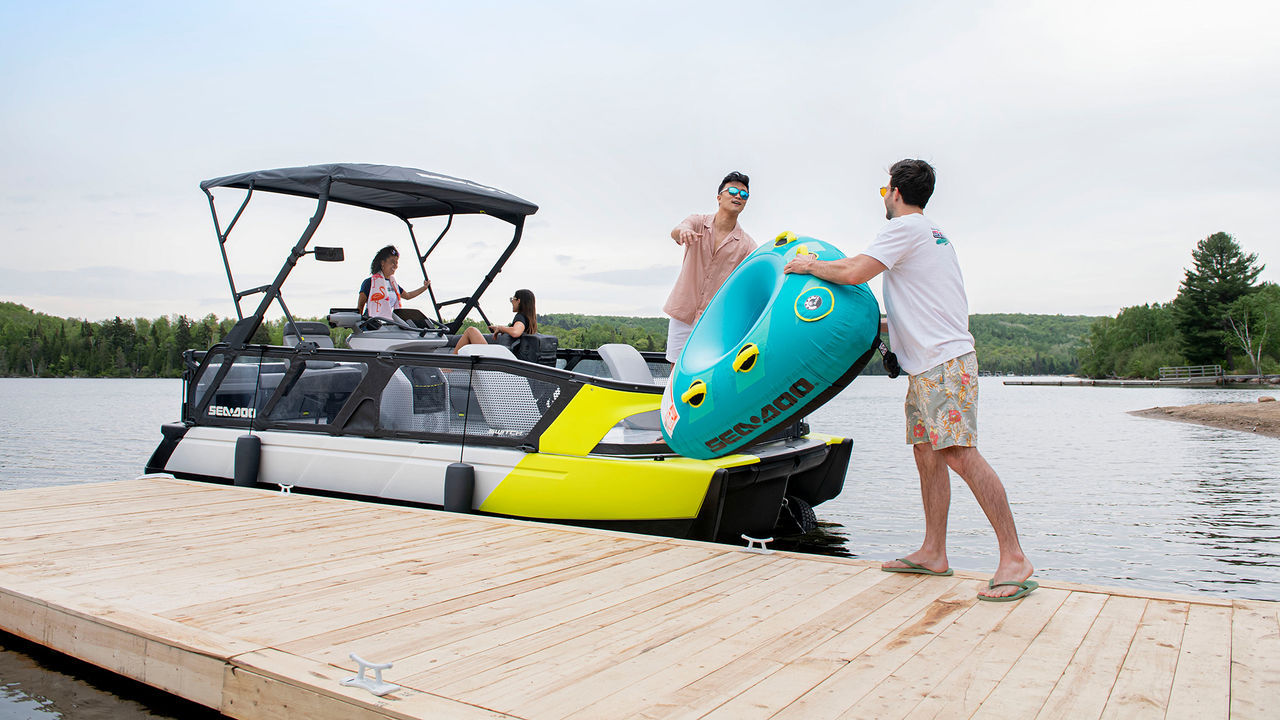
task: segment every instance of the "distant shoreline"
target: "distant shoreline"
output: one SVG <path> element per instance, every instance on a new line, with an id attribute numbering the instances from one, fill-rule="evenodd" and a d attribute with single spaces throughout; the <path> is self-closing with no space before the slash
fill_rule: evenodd
<path id="1" fill-rule="evenodd" d="M 1280 438 L 1280 402 L 1238 402 L 1197 404 L 1175 407 L 1156 407 L 1129 412 L 1134 416 L 1186 422 Z"/>

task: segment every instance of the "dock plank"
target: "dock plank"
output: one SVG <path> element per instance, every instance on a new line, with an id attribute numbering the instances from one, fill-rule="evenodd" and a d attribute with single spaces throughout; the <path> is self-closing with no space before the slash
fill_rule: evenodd
<path id="1" fill-rule="evenodd" d="M 1220 680 L 1231 675 L 1231 609 L 1192 604 L 1189 608 L 1166 715 L 1167 720 L 1216 720 L 1230 716 L 1230 686 Z"/>
<path id="2" fill-rule="evenodd" d="M 916 718 L 966 718 L 975 713 L 993 690 L 998 687 L 1013 666 L 1032 645 L 1071 594 L 1067 591 L 1043 588 L 1036 592 L 1036 602 L 1020 602 L 987 633 L 978 639 L 960 637 L 957 641 L 973 645 L 972 649 L 950 673 L 925 693 L 920 703 L 901 714 Z M 893 677 L 903 689 L 901 707 L 906 708 L 909 688 L 921 693 L 923 683 L 904 669 Z"/>
<path id="3" fill-rule="evenodd" d="M 1036 718 L 1071 720 L 1101 717 L 1149 600 L 1137 598 L 1110 596 L 1069 663 Z"/>
<path id="4" fill-rule="evenodd" d="M 540 634 L 540 646 L 550 642 L 546 634 L 564 626 L 586 629 L 591 627 L 589 617 L 595 612 L 643 598 L 652 603 L 652 594 L 682 578 L 699 576 L 727 562 L 719 558 L 709 562 L 701 554 L 681 553 L 677 548 L 654 554 L 637 548 L 624 555 L 611 555 L 582 562 L 572 573 L 557 573 L 555 578 L 540 575 L 397 616 L 403 624 L 359 637 L 360 646 L 374 648 L 370 651 L 405 658 L 401 661 L 406 673 L 430 669 L 438 682 L 444 677 L 440 674 L 450 661 L 470 656 L 498 646 L 510 652 L 510 645 L 531 635 Z M 335 635 L 324 638 L 332 644 Z"/>
<path id="5" fill-rule="evenodd" d="M 565 608 L 565 613 L 579 611 L 586 613 L 571 621 L 561 621 L 559 617 L 532 618 L 529 623 L 500 628 L 407 658 L 406 670 L 422 672 L 414 677 L 446 691 L 469 688 L 479 674 L 502 668 L 513 670 L 537 661 L 529 656 L 557 647 L 566 655 L 576 650 L 587 636 L 605 629 L 619 635 L 641 631 L 659 616 L 696 611 L 707 596 L 706 587 L 726 577 L 743 577 L 750 567 L 740 559 L 709 559 L 669 577 L 656 578 L 631 588 L 633 592 L 588 600 L 583 605 Z"/>
<path id="6" fill-rule="evenodd" d="M 708 635 L 700 630 L 710 624 L 719 624 L 778 594 L 785 593 L 791 585 L 820 570 L 810 566 L 797 567 L 789 558 L 776 563 L 761 563 L 749 573 L 750 579 L 731 594 L 701 591 L 702 602 L 697 604 L 695 612 L 663 613 L 664 607 L 654 608 L 655 622 L 618 632 L 616 627 L 609 627 L 527 656 L 517 670 L 508 665 L 491 674 L 478 675 L 466 690 L 456 691 L 459 697 L 492 707 L 544 716 L 561 716 L 595 700 L 608 687 L 630 682 L 633 673 L 645 673 L 648 661 L 667 662 L 674 654 L 708 641 Z M 486 677 L 502 677 L 502 685 L 487 682 L 479 685 Z M 798 574 L 785 573 L 784 569 L 795 569 Z"/>
<path id="7" fill-rule="evenodd" d="M 1072 591 L 1040 632 L 1016 660 L 991 693 L 979 704 L 975 716 L 985 717 L 1032 716 L 1040 710 L 1071 662 L 1073 657 L 1101 611 L 1108 598 L 1106 594 Z M 958 708 L 950 707 L 943 715 L 963 715 Z"/>
<path id="8" fill-rule="evenodd" d="M 663 648 L 661 653 L 647 653 L 609 671 L 629 674 L 630 681 L 606 694 L 597 692 L 595 699 L 583 706 L 580 696 L 576 701 L 581 706 L 567 716 L 584 720 L 609 715 L 629 714 L 638 711 L 692 680 L 724 665 L 774 638 L 801 631 L 808 622 L 842 600 L 839 586 L 851 576 L 828 567 L 824 572 L 802 579 L 786 579 L 792 585 L 786 590 L 774 594 L 734 615 L 726 617 L 700 633 L 701 639 L 695 642 L 685 637 Z"/>
<path id="9" fill-rule="evenodd" d="M 881 638 L 866 649 L 849 658 L 832 674 L 777 714 L 778 718 L 838 717 L 843 715 L 927 644 L 964 614 L 976 601 L 977 583 L 965 581 L 950 586 L 945 593 L 936 596 L 922 609 L 905 622 L 886 632 L 880 627 Z"/>
<path id="10" fill-rule="evenodd" d="M 1236 601 L 1233 616 L 1231 639 L 1230 716 L 1234 718 L 1274 718 L 1276 713 L 1276 700 L 1280 695 L 1280 663 L 1276 659 L 1280 653 L 1280 625 L 1277 620 L 1277 608 L 1275 604 L 1250 601 Z"/>
<path id="11" fill-rule="evenodd" d="M 1145 717 L 1165 717 L 1189 608 L 1188 604 L 1159 601 L 1149 601 L 1128 653 L 1113 686 L 1102 716 L 1106 719 Z"/>
<path id="12" fill-rule="evenodd" d="M 926 610 L 942 596 L 955 590 L 962 581 L 956 578 L 929 578 L 922 576 L 888 574 L 888 579 L 859 594 L 849 605 L 849 614 L 834 625 L 834 633 L 811 646 L 800 656 L 776 663 L 774 671 L 737 696 L 730 698 L 709 712 L 706 717 L 719 719 L 772 717 L 788 708 L 847 666 L 863 652 L 908 621 L 913 616 Z"/>
<path id="13" fill-rule="evenodd" d="M 818 611 L 813 615 L 805 614 L 803 623 L 787 632 L 776 633 L 753 648 L 740 652 L 718 667 L 700 667 L 701 674 L 690 672 L 683 681 L 672 686 L 676 690 L 654 699 L 628 716 L 636 718 L 696 718 L 715 708 L 699 706 L 709 698 L 735 698 L 748 691 L 789 663 L 803 658 L 808 650 L 831 638 L 891 598 L 897 596 L 898 592 L 876 592 L 876 586 L 887 581 L 890 575 L 869 568 L 848 577 L 804 609 Z"/>

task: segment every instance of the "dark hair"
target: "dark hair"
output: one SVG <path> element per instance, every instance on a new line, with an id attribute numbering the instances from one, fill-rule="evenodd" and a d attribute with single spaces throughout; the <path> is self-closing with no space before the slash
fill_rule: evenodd
<path id="1" fill-rule="evenodd" d="M 527 321 L 527 326 L 525 332 L 537 334 L 537 321 L 536 302 L 534 294 L 531 290 L 525 289 L 519 289 L 514 294 L 514 298 L 519 301 L 519 307 L 518 311 L 526 317 Z"/>
<path id="2" fill-rule="evenodd" d="M 388 245 L 379 250 L 375 255 L 371 263 L 371 274 L 377 274 L 381 272 L 382 262 L 393 256 L 398 258 L 399 254 L 394 246 Z"/>
<path id="3" fill-rule="evenodd" d="M 935 184 L 935 172 L 933 167 L 925 161 L 916 159 L 905 159 L 895 163 L 890 169 L 890 187 L 899 190 L 906 204 L 919 207 L 923 209 L 931 197 Z"/>
<path id="4" fill-rule="evenodd" d="M 718 194 L 723 191 L 725 186 L 732 182 L 740 183 L 749 190 L 749 180 L 748 176 L 740 172 L 734 171 L 726 175 L 720 183 L 717 193 Z"/>

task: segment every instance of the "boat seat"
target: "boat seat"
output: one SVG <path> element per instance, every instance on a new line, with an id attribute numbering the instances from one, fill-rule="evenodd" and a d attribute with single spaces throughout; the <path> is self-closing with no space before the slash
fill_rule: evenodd
<path id="1" fill-rule="evenodd" d="M 599 346 L 598 351 L 612 378 L 623 381 L 644 384 L 657 384 L 654 379 L 646 361 L 639 351 L 629 344 L 612 343 Z"/>
<path id="2" fill-rule="evenodd" d="M 339 327 L 353 329 L 357 327 L 361 318 L 361 312 L 354 308 L 331 308 L 327 317 L 330 327 Z"/>
<path id="3" fill-rule="evenodd" d="M 289 347 L 293 347 L 304 341 L 316 343 L 319 348 L 335 348 L 327 323 L 314 321 L 301 321 L 285 325 L 283 339 L 284 344 Z M 295 334 L 295 330 L 302 335 Z"/>
<path id="4" fill-rule="evenodd" d="M 449 418 L 448 389 L 447 381 L 441 373 L 431 368 L 421 368 L 403 367 L 392 374 L 380 397 L 379 428 L 384 430 L 442 432 L 447 430 Z M 422 387 L 415 396 L 415 382 L 408 376 L 412 373 Z M 429 390 L 425 395 L 423 389 Z"/>
<path id="5" fill-rule="evenodd" d="M 643 356 L 632 345 L 617 343 L 601 345 L 598 351 L 610 374 L 613 379 L 640 384 L 656 385 L 656 383 Z M 626 417 L 623 421 L 626 427 L 641 430 L 660 430 L 660 418 L 658 409 Z"/>
<path id="6" fill-rule="evenodd" d="M 471 379 L 471 385 L 486 423 L 492 428 L 502 432 L 527 433 L 541 418 L 541 412 L 527 378 L 516 374 L 493 370 L 476 370 Z M 458 356 L 477 356 L 518 360 L 509 348 L 495 344 L 470 344 L 459 349 Z"/>
<path id="7" fill-rule="evenodd" d="M 558 348 L 558 340 L 557 336 L 532 333 L 526 333 L 515 339 L 505 334 L 500 334 L 495 343 L 510 348 L 517 359 L 553 367 L 556 365 L 556 352 Z"/>

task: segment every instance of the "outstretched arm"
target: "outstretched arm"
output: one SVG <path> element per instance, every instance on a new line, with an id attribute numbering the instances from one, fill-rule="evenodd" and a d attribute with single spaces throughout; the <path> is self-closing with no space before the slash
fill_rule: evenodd
<path id="1" fill-rule="evenodd" d="M 401 296 L 405 299 L 412 299 L 420 295 L 427 290 L 430 285 L 430 281 L 426 281 L 424 285 L 417 289 L 412 291 L 403 291 Z"/>
<path id="2" fill-rule="evenodd" d="M 695 216 L 691 216 L 683 221 L 672 230 L 671 235 L 672 239 L 679 245 L 683 245 L 687 246 L 697 239 L 697 233 L 692 222 Z"/>
<path id="3" fill-rule="evenodd" d="M 887 269 L 881 262 L 867 255 L 860 255 L 829 261 L 822 261 L 811 255 L 798 255 L 784 267 L 784 273 L 809 274 L 824 280 L 838 284 L 853 285 L 865 283 Z"/>

